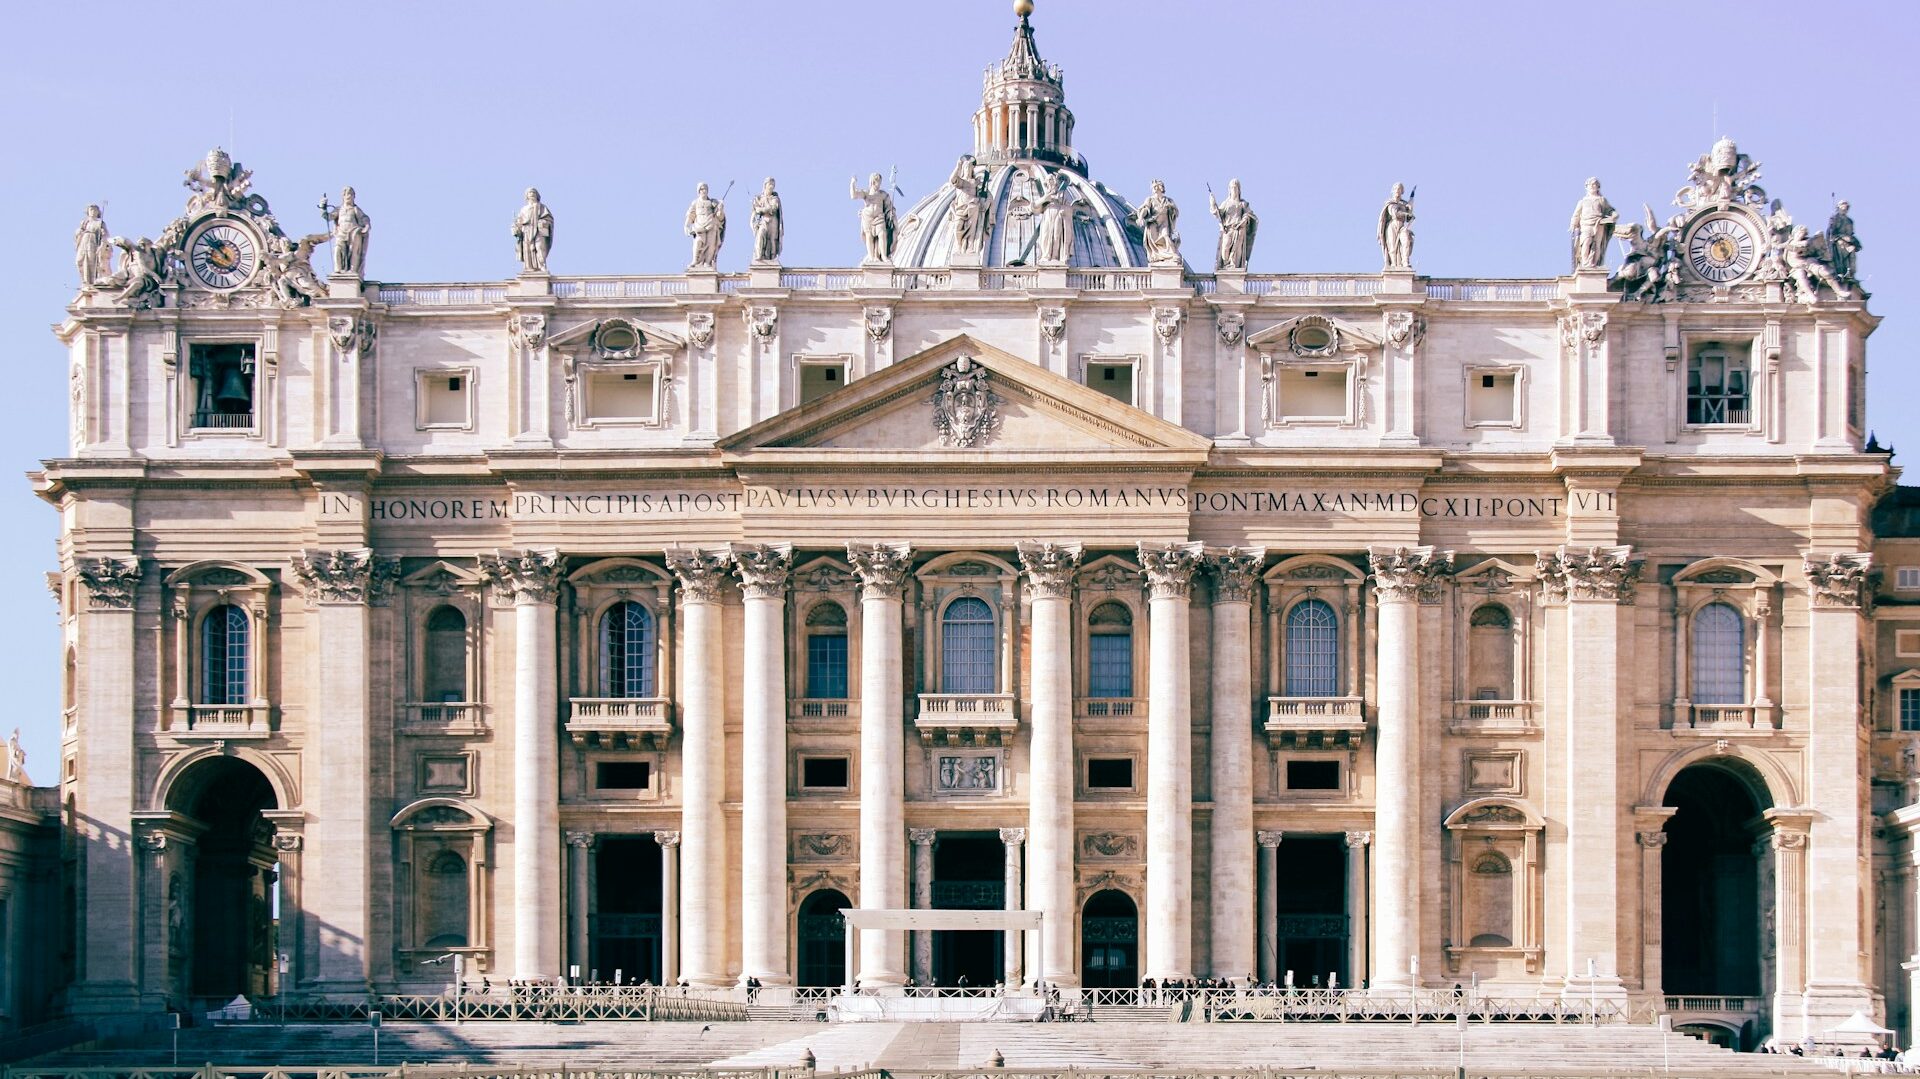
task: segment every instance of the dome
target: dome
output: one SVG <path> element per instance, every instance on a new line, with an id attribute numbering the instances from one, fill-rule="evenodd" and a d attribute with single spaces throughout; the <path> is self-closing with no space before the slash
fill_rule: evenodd
<path id="1" fill-rule="evenodd" d="M 1031 162 L 990 167 L 988 179 L 989 232 L 981 263 L 989 268 L 1036 263 L 1032 245 L 1039 217 L 1028 208 L 1037 184 L 1054 184 L 1056 175 L 1064 176 L 1077 197 L 1073 250 L 1067 265 L 1077 268 L 1145 268 L 1148 264 L 1139 230 L 1128 218 L 1133 208 L 1120 196 L 1075 170 Z M 952 264 L 954 230 L 950 216 L 960 191 L 948 184 L 917 202 L 903 221 L 895 256 L 895 265 L 902 268 L 943 268 Z"/>

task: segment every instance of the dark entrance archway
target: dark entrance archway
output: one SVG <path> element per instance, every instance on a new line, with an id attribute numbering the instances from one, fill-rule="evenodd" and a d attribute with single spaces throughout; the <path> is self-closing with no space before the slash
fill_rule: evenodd
<path id="1" fill-rule="evenodd" d="M 1762 939 L 1763 897 L 1759 859 L 1753 850 L 1761 825 L 1758 817 L 1768 803 L 1760 780 L 1716 763 L 1700 763 L 1683 769 L 1668 787 L 1663 803 L 1676 810 L 1665 826 L 1667 839 L 1661 853 L 1662 987 L 1667 994 L 1757 996 L 1763 993 L 1762 955 L 1768 942 Z"/>
<path id="2" fill-rule="evenodd" d="M 934 852 L 933 909 L 996 910 L 1004 908 L 1005 846 L 997 836 L 941 833 Z M 937 930 L 933 932 L 933 981 L 938 986 L 992 987 L 1003 975 L 1004 934 L 992 931 Z"/>
<path id="3" fill-rule="evenodd" d="M 846 985 L 845 953 L 847 928 L 841 912 L 853 905 L 842 892 L 830 888 L 813 891 L 803 900 L 798 913 L 797 925 L 799 982 L 800 986 L 823 987 Z"/>
<path id="4" fill-rule="evenodd" d="M 1130 988 L 1138 985 L 1138 913 L 1134 901 L 1123 892 L 1109 889 L 1094 893 L 1083 906 L 1081 921 L 1082 985 L 1088 988 Z"/>
<path id="5" fill-rule="evenodd" d="M 634 984 L 644 981 L 657 985 L 662 983 L 662 848 L 651 836 L 618 836 L 601 838 L 595 854 L 595 907 L 590 919 L 590 977 L 598 981 Z"/>
<path id="6" fill-rule="evenodd" d="M 1275 894 L 1276 978 L 1282 980 L 1291 971 L 1296 987 L 1325 987 L 1336 976 L 1340 985 L 1353 985 L 1349 969 L 1347 871 L 1348 852 L 1342 835 L 1298 836 L 1289 832 L 1276 850 Z"/>
<path id="7" fill-rule="evenodd" d="M 264 995 L 270 992 L 276 942 L 273 909 L 276 858 L 271 842 L 273 829 L 263 813 L 278 807 L 272 785 L 257 768 L 243 760 L 222 756 L 198 762 L 184 770 L 168 792 L 167 807 L 201 828 L 186 857 L 170 865 L 165 886 L 167 950 L 174 972 L 173 985 L 195 998 L 225 1002 L 238 995 Z"/>

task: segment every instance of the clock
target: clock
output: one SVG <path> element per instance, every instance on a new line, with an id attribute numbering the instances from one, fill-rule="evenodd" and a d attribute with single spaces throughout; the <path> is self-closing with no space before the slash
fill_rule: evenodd
<path id="1" fill-rule="evenodd" d="M 1710 216 L 1694 227 L 1686 242 L 1686 255 L 1689 266 L 1698 277 L 1715 284 L 1724 284 L 1745 276 L 1756 267 L 1762 246 L 1758 232 L 1744 217 L 1728 214 Z"/>
<path id="2" fill-rule="evenodd" d="M 252 278 L 260 263 L 259 245 L 251 231 L 240 225 L 229 222 L 217 222 L 198 232 L 188 244 L 188 261 L 194 275 L 199 282 L 212 289 L 227 290 L 238 288 Z"/>

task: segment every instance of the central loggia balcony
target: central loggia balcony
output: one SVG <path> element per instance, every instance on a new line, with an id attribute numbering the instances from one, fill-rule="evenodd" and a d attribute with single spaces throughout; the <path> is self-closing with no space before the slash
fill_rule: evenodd
<path id="1" fill-rule="evenodd" d="M 1339 747 L 1357 744 L 1364 735 L 1367 723 L 1364 700 L 1358 696 L 1328 697 L 1277 696 L 1268 698 L 1269 710 L 1265 731 L 1270 744 L 1276 747 Z"/>
<path id="2" fill-rule="evenodd" d="M 1448 733 L 1463 734 L 1481 733 L 1492 734 L 1530 734 L 1538 730 L 1533 718 L 1533 702 L 1528 700 L 1498 699 L 1456 700 Z"/>
<path id="3" fill-rule="evenodd" d="M 236 705 L 187 704 L 176 703 L 171 707 L 172 716 L 169 733 L 182 738 L 215 738 L 224 740 L 238 738 L 264 738 L 271 734 L 271 707 L 264 702 L 256 701 L 252 704 Z"/>
<path id="4" fill-rule="evenodd" d="M 1741 732 L 1768 732 L 1774 729 L 1771 705 L 1762 703 L 1716 704 L 1687 703 L 1677 712 L 1686 718 L 1686 726 L 1675 725 L 1681 730 L 1687 729 L 1716 735 Z"/>
<path id="5" fill-rule="evenodd" d="M 412 734 L 478 735 L 486 731 L 485 706 L 474 702 L 407 702 L 401 705 L 401 733 Z"/>
<path id="6" fill-rule="evenodd" d="M 858 719 L 860 714 L 860 704 L 858 700 L 842 698 L 801 698 L 789 700 L 789 719 L 794 720 L 808 720 L 825 721 Z"/>
<path id="7" fill-rule="evenodd" d="M 1144 719 L 1148 711 L 1147 699 L 1119 697 L 1076 697 L 1075 714 L 1077 719 L 1094 721 Z"/>
<path id="8" fill-rule="evenodd" d="M 577 698 L 570 698 L 566 730 L 577 746 L 595 745 L 619 748 L 664 748 L 672 729 L 672 705 L 667 698 Z"/>
<path id="9" fill-rule="evenodd" d="M 920 694 L 915 726 L 924 743 L 1000 744 L 1017 726 L 1013 694 Z"/>

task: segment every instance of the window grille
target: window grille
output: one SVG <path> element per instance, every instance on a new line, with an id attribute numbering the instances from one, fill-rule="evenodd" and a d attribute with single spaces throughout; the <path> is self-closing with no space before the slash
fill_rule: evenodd
<path id="1" fill-rule="evenodd" d="M 848 695 L 848 638 L 844 632 L 836 633 L 811 633 L 807 639 L 806 672 L 806 697 L 818 699 L 845 699 Z"/>
<path id="2" fill-rule="evenodd" d="M 246 613 L 237 606 L 223 605 L 209 611 L 202 622 L 203 644 L 202 703 L 210 705 L 242 705 L 248 702 L 248 676 L 249 622 Z"/>
<path id="3" fill-rule="evenodd" d="M 1899 690 L 1898 703 L 1900 731 L 1920 731 L 1920 688 L 1903 687 Z"/>
<path id="4" fill-rule="evenodd" d="M 1337 620 L 1331 607 L 1322 600 L 1310 599 L 1296 605 L 1287 615 L 1285 635 L 1286 658 L 1285 673 L 1285 695 L 1300 697 L 1331 697 L 1339 695 L 1339 668 L 1340 662 Z"/>
<path id="5" fill-rule="evenodd" d="M 1696 704 L 1719 705 L 1744 704 L 1746 699 L 1745 677 L 1744 620 L 1739 611 L 1724 603 L 1712 603 L 1700 609 L 1693 618 L 1693 659 L 1691 700 Z"/>
<path id="6" fill-rule="evenodd" d="M 653 616 L 643 605 L 631 602 L 621 602 L 608 609 L 602 620 L 601 683 L 603 696 L 611 698 L 647 698 L 655 696 L 655 631 Z"/>
<path id="7" fill-rule="evenodd" d="M 1748 373 L 1745 356 L 1710 348 L 1695 353 L 1688 363 L 1687 423 L 1702 425 L 1750 423 Z"/>
<path id="8" fill-rule="evenodd" d="M 941 692 L 949 694 L 992 694 L 997 684 L 992 610 L 982 599 L 963 597 L 946 606 L 942 622 L 942 651 Z"/>
<path id="9" fill-rule="evenodd" d="M 1133 675 L 1132 636 L 1130 630 L 1123 632 L 1106 632 L 1091 634 L 1089 641 L 1089 696 L 1095 698 L 1129 698 L 1133 696 Z"/>

